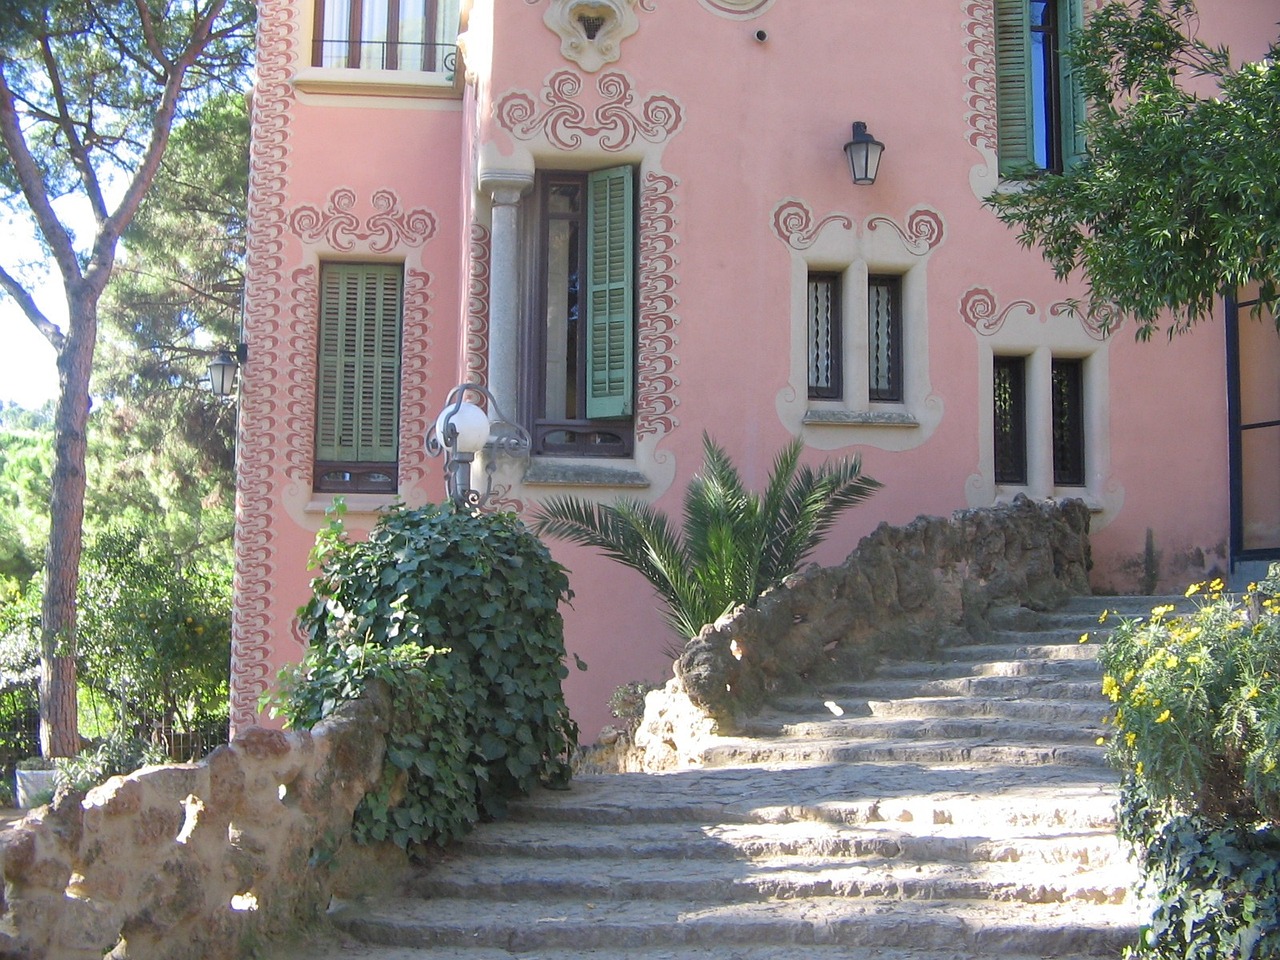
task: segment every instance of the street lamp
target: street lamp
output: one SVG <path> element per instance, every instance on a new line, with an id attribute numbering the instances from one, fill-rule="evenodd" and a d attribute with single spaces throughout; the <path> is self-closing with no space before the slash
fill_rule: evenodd
<path id="1" fill-rule="evenodd" d="M 237 372 L 242 364 L 247 361 L 247 345 L 242 343 L 232 348 L 221 349 L 207 367 L 210 390 L 215 397 L 226 397 L 231 395 L 234 390 Z"/>
<path id="2" fill-rule="evenodd" d="M 527 454 L 530 446 L 529 434 L 521 427 L 510 421 L 500 409 L 495 398 L 486 388 L 474 383 L 464 383 L 452 389 L 447 396 L 445 405 L 426 435 L 426 450 L 432 456 L 445 455 L 446 494 L 460 507 L 480 507 L 491 497 L 497 454 L 503 453 L 514 456 Z M 483 492 L 472 487 L 472 465 L 477 454 L 486 450 L 493 452 L 485 461 L 486 484 Z M 466 399 L 468 393 L 475 394 L 486 403 L 488 412 L 477 404 Z"/>

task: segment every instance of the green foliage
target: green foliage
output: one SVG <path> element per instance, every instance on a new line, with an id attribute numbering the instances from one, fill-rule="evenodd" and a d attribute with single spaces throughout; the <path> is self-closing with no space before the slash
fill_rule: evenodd
<path id="1" fill-rule="evenodd" d="M 38 753 L 36 726 L 38 717 L 39 645 L 39 591 L 32 590 L 25 595 L 10 597 L 0 602 L 0 779 L 7 780 L 15 762 Z"/>
<path id="2" fill-rule="evenodd" d="M 399 508 L 382 517 L 366 542 L 349 541 L 338 516 L 318 538 L 313 558 L 321 570 L 313 582 L 314 598 L 298 612 L 310 646 L 301 666 L 283 675 L 279 706 L 293 727 L 310 728 L 341 703 L 357 697 L 372 678 L 386 682 L 392 691 L 393 714 L 382 784 L 362 800 L 353 830 L 360 841 L 389 839 L 401 846 L 460 837 L 477 821 L 502 815 L 508 798 L 525 793 L 539 782 L 562 786 L 569 777 L 569 756 L 576 746 L 577 730 L 566 709 L 560 685 L 566 673 L 560 601 L 570 598 L 565 572 L 513 514 L 481 515 L 430 505 L 417 510 Z"/>
<path id="3" fill-rule="evenodd" d="M 37 414 L 21 415 L 27 412 L 15 407 L 5 411 L 0 421 L 0 579 L 10 581 L 14 590 L 22 592 L 41 566 L 48 537 L 48 507 L 53 456 L 53 432 L 51 423 L 41 421 Z"/>
<path id="4" fill-rule="evenodd" d="M 668 624 L 683 637 L 689 638 L 738 604 L 753 605 L 764 591 L 781 583 L 823 540 L 842 511 L 865 500 L 882 484 L 862 475 L 859 457 L 843 459 L 815 470 L 799 464 L 802 441 L 792 441 L 777 455 L 763 496 L 747 490 L 728 454 L 704 434 L 704 469 L 691 480 L 684 497 L 682 530 L 676 531 L 665 514 L 637 500 L 621 500 L 606 506 L 571 497 L 548 499 L 534 519 L 534 532 L 601 549 L 608 557 L 644 575 L 665 605 Z"/>
<path id="5" fill-rule="evenodd" d="M 1148 619 L 1120 621 L 1102 650 L 1104 692 L 1115 705 L 1110 758 L 1124 773 L 1119 832 L 1136 850 L 1155 914 L 1139 941 L 1126 955 L 1164 960 L 1262 960 L 1280 955 L 1280 827 L 1280 601 L 1271 598 L 1280 588 L 1280 566 L 1274 566 L 1262 588 L 1252 584 L 1244 596 L 1226 595 L 1222 581 L 1192 586 L 1187 595 L 1198 599 L 1194 613 L 1175 617 L 1173 606 L 1157 606 Z"/>
<path id="6" fill-rule="evenodd" d="M 1085 131 L 1089 157 L 1071 169 L 1030 179 L 1020 189 L 995 193 L 987 201 L 1026 247 L 1038 246 L 1060 279 L 1079 271 L 1091 287 L 1089 301 L 1078 308 L 1108 323 L 1133 315 L 1140 339 L 1149 338 L 1170 311 L 1170 337 L 1210 314 L 1222 289 L 1259 287 L 1262 302 L 1275 305 L 1280 267 L 1280 149 L 1280 73 L 1274 45 L 1268 58 L 1233 69 L 1227 52 L 1195 40 L 1195 6 L 1188 0 L 1107 0 L 1076 39 L 1071 54 L 1090 105 Z M 1202 96 L 1206 77 L 1220 89 L 1217 97 Z"/>
<path id="7" fill-rule="evenodd" d="M 81 682 L 107 694 L 120 708 L 119 727 L 131 735 L 170 737 L 176 728 L 188 733 L 202 730 L 226 708 L 230 662 L 230 581 L 226 567 L 207 568 L 195 562 L 179 568 L 170 549 L 136 526 L 98 532 L 86 550 L 80 597 Z"/>
<path id="8" fill-rule="evenodd" d="M 608 700 L 608 706 L 612 716 L 622 721 L 625 729 L 630 734 L 635 732 L 643 718 L 646 695 L 656 689 L 657 685 L 641 681 L 633 681 L 618 686 Z"/>
<path id="9" fill-rule="evenodd" d="M 1280 928 L 1275 921 L 1280 914 L 1280 831 L 1275 824 L 1254 824 L 1233 820 L 1209 820 L 1196 816 L 1169 816 L 1155 812 L 1146 801 L 1140 785 L 1131 779 L 1125 785 L 1120 815 L 1122 833 L 1137 849 L 1143 875 L 1143 891 L 1155 905 L 1151 922 L 1142 929 L 1138 944 L 1125 950 L 1125 958 L 1163 960 L 1269 960 L 1280 955 Z"/>
<path id="10" fill-rule="evenodd" d="M 1223 594 L 1221 580 L 1206 587 L 1191 587 L 1191 596 L 1208 592 L 1193 614 L 1175 617 L 1170 606 L 1155 607 L 1149 619 L 1120 622 L 1099 654 L 1105 670 L 1103 690 L 1115 706 L 1110 754 L 1114 764 L 1138 778 L 1150 802 L 1171 815 L 1280 821 L 1280 601 L 1263 597 L 1256 587 L 1241 599 Z"/>
<path id="11" fill-rule="evenodd" d="M 59 784 L 67 784 L 71 790 L 84 791 L 103 782 L 111 776 L 128 774 L 145 765 L 167 763 L 170 759 L 164 750 L 142 740 L 117 733 L 108 737 L 96 745 L 84 749 L 75 757 L 57 759 L 55 766 L 59 774 Z"/>

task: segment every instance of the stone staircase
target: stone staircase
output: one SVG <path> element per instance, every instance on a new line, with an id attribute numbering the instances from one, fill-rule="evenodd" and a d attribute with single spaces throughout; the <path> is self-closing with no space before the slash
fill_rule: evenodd
<path id="1" fill-rule="evenodd" d="M 1103 608 L 1139 617 L 1165 598 L 1077 598 L 1056 614 L 1002 610 L 992 642 L 946 649 L 932 662 L 886 662 L 875 678 L 780 702 L 734 737 L 709 741 L 696 768 L 659 775 L 629 774 L 580 777 L 566 793 L 543 792 L 514 806 L 509 821 L 482 827 L 411 878 L 395 897 L 333 905 L 333 942 L 308 945 L 301 957 L 379 960 L 497 960 L 515 955 L 533 960 L 675 960 L 775 960 L 801 956 L 826 960 L 940 960 L 1114 957 L 1137 936 L 1138 911 L 1129 889 L 1135 877 L 1113 835 L 1116 776 L 1104 766 L 1103 717 L 1095 643 Z"/>

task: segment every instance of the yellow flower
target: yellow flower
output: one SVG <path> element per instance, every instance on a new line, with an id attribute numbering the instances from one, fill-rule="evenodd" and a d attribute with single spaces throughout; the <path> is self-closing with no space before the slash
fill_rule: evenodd
<path id="1" fill-rule="evenodd" d="M 1210 583 L 1209 587 L 1212 591 L 1219 592 L 1223 591 L 1225 588 L 1225 582 L 1220 578 L 1216 578 Z"/>
<path id="2" fill-rule="evenodd" d="M 1203 584 L 1196 583 L 1190 585 L 1185 592 L 1184 596 L 1189 598 L 1199 592 Z"/>
<path id="3" fill-rule="evenodd" d="M 1179 658 L 1175 655 L 1170 654 L 1165 661 L 1165 667 L 1168 669 L 1173 669 L 1177 667 L 1179 663 Z"/>
<path id="4" fill-rule="evenodd" d="M 1080 635 L 1078 643 L 1082 644 L 1088 642 L 1089 638 L 1088 631 Z"/>
<path id="5" fill-rule="evenodd" d="M 1125 742 L 1127 747 L 1133 747 L 1136 741 L 1137 737 L 1136 733 L 1132 732 L 1128 732 L 1125 736 Z"/>
<path id="6" fill-rule="evenodd" d="M 1100 614 L 1098 618 L 1098 623 L 1105 623 L 1109 615 L 1109 611 L 1104 609 Z"/>
<path id="7" fill-rule="evenodd" d="M 1138 761 L 1135 768 L 1135 772 L 1139 777 L 1143 775 L 1144 769 L 1144 765 L 1142 761 Z"/>
<path id="8" fill-rule="evenodd" d="M 1251 700 L 1256 698 L 1259 695 L 1260 691 L 1258 687 L 1254 686 L 1249 691 L 1246 697 L 1247 700 Z"/>
<path id="9" fill-rule="evenodd" d="M 1160 716 L 1156 718 L 1156 723 L 1164 723 L 1168 721 L 1171 717 L 1171 713 L 1169 709 L 1165 709 Z"/>
<path id="10" fill-rule="evenodd" d="M 1100 736 L 1096 738 L 1095 743 L 1100 746 L 1105 745 L 1106 740 L 1104 736 Z"/>

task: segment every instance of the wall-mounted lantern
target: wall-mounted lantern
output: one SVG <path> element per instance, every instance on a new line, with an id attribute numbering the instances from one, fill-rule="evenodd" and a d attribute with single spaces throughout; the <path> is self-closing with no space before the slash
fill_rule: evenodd
<path id="1" fill-rule="evenodd" d="M 460 507 L 480 507 L 490 498 L 498 454 L 514 456 L 527 455 L 530 448 L 530 436 L 522 427 L 510 421 L 500 409 L 495 398 L 486 388 L 474 383 L 466 383 L 453 388 L 448 395 L 444 407 L 426 436 L 426 450 L 432 456 L 445 455 L 446 494 Z M 486 450 L 490 452 L 485 461 L 486 484 L 483 492 L 472 487 L 472 465 L 477 454 Z M 488 412 L 476 403 L 467 400 L 468 393 L 473 393 L 486 404 Z"/>
<path id="2" fill-rule="evenodd" d="M 847 160 L 852 180 L 855 185 L 869 185 L 875 182 L 881 157 L 886 146 L 868 133 L 866 123 L 859 121 L 852 123 L 852 139 L 844 145 L 843 149 Z"/>
<path id="3" fill-rule="evenodd" d="M 247 360 L 247 344 L 241 343 L 235 346 L 219 350 L 214 358 L 208 365 L 208 378 L 210 390 L 215 397 L 226 397 L 233 394 L 235 386 L 237 371 Z"/>

